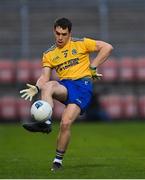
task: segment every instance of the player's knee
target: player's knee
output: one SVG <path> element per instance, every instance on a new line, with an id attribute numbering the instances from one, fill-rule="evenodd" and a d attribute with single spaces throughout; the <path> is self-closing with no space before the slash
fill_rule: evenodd
<path id="1" fill-rule="evenodd" d="M 46 83 L 45 83 L 42 88 L 42 91 L 51 92 L 53 92 L 54 88 L 57 86 L 57 82 L 55 81 L 50 81 Z"/>
<path id="2" fill-rule="evenodd" d="M 70 120 L 64 121 L 62 120 L 60 124 L 60 130 L 63 132 L 70 130 L 71 125 L 71 121 Z"/>

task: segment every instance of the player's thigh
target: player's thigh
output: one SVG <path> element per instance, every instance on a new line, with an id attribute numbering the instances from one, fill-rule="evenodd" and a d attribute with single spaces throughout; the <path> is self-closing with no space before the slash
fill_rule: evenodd
<path id="1" fill-rule="evenodd" d="M 81 110 L 79 106 L 75 104 L 68 104 L 64 110 L 63 114 L 62 115 L 61 123 L 66 124 L 72 124 L 80 114 Z"/>
<path id="2" fill-rule="evenodd" d="M 67 92 L 68 94 L 66 87 L 62 85 L 58 82 L 56 81 L 51 82 L 54 83 L 53 92 L 53 98 L 54 98 L 60 101 L 65 101 L 67 98 Z"/>

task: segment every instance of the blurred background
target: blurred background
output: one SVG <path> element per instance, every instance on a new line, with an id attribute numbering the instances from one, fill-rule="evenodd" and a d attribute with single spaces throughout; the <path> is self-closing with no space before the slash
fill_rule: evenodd
<path id="1" fill-rule="evenodd" d="M 42 57 L 42 53 L 46 50 L 53 44 L 53 38 L 52 29 L 55 18 L 65 17 L 70 19 L 74 25 L 72 31 L 74 37 L 88 37 L 112 43 L 114 50 L 111 57 L 97 70 L 104 75 L 102 80 L 94 83 L 94 94 L 93 101 L 90 108 L 87 113 L 80 117 L 80 121 L 129 121 L 144 121 L 145 117 L 145 42 L 145 0 L 69 0 L 13 0 L 1 0 L 0 3 L 0 118 L 0 122 L 18 122 L 30 118 L 30 103 L 20 98 L 19 90 L 24 88 L 26 83 L 30 83 L 34 84 L 39 76 L 41 71 L 41 66 L 40 62 Z M 59 119 L 64 106 L 56 101 L 53 115 L 55 119 Z M 52 79 L 58 79 L 53 71 Z M 96 55 L 92 54 L 91 59 Z"/>

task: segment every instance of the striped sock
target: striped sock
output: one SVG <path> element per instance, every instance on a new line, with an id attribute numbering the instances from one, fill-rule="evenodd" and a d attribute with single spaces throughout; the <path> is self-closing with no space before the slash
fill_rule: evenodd
<path id="1" fill-rule="evenodd" d="M 56 150 L 56 156 L 53 162 L 56 162 L 62 164 L 62 162 L 65 151 Z"/>

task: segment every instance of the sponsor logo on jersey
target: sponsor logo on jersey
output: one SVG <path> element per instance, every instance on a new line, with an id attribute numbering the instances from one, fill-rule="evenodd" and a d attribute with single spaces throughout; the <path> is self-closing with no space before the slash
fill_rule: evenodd
<path id="1" fill-rule="evenodd" d="M 78 64 L 79 64 L 79 58 L 74 58 L 76 59 L 71 59 L 61 64 L 59 64 L 56 68 L 57 73 L 59 71 L 65 70 L 69 68 Z"/>

